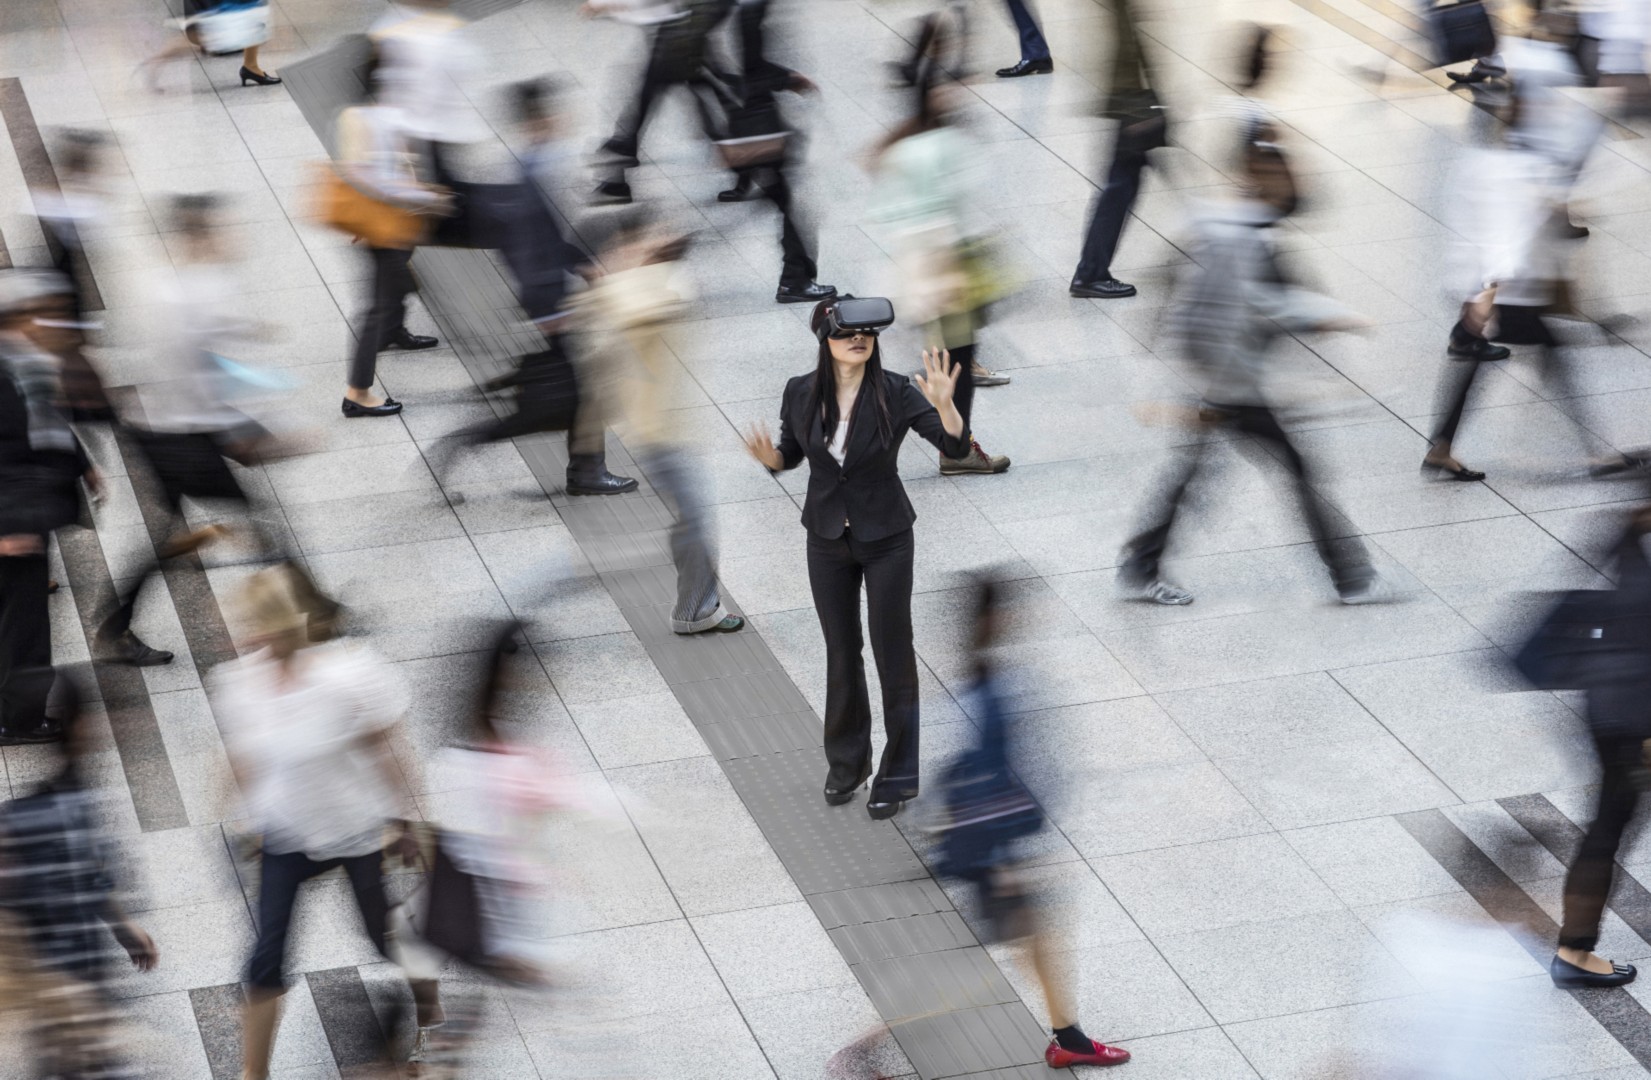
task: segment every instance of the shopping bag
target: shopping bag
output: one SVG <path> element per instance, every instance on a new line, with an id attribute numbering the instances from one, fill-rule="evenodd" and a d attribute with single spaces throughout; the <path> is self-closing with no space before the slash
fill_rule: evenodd
<path id="1" fill-rule="evenodd" d="M 351 235 L 375 248 L 407 250 L 417 246 L 424 236 L 428 223 L 426 218 L 369 196 L 350 184 L 332 164 L 321 165 L 314 210 L 315 219 L 328 226 Z"/>
<path id="2" fill-rule="evenodd" d="M 255 0 L 247 3 L 225 3 L 193 19 L 189 24 L 197 44 L 207 53 L 213 55 L 229 55 L 268 41 L 270 8 L 267 0 Z"/>
<path id="3" fill-rule="evenodd" d="M 1439 67 L 1493 55 L 1496 48 L 1496 34 L 1482 0 L 1463 0 L 1463 2 L 1435 6 L 1428 11 L 1428 20 L 1435 46 L 1435 61 Z"/>

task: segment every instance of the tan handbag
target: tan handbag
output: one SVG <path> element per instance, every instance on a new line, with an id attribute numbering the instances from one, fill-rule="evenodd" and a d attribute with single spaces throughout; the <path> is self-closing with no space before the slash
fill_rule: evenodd
<path id="1" fill-rule="evenodd" d="M 314 217 L 323 224 L 353 236 L 374 248 L 408 250 L 418 245 L 425 235 L 428 219 L 412 212 L 389 204 L 365 194 L 348 182 L 332 164 L 319 165 L 320 175 Z"/>

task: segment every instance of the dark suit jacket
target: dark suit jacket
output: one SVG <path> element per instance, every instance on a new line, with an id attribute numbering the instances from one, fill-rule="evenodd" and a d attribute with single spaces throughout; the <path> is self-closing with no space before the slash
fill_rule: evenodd
<path id="1" fill-rule="evenodd" d="M 948 435 L 936 410 L 906 377 L 885 372 L 893 431 L 889 445 L 879 445 L 875 414 L 868 388 L 863 385 L 851 416 L 843 465 L 829 453 L 830 433 L 824 433 L 821 416 L 808 408 L 814 374 L 797 376 L 788 381 L 782 400 L 781 427 L 778 448 L 788 471 L 808 459 L 810 478 L 801 522 L 814 534 L 828 540 L 842 536 L 846 519 L 856 538 L 867 541 L 883 539 L 909 528 L 917 517 L 897 473 L 898 453 L 908 431 L 914 430 L 948 457 L 963 457 L 971 447 L 968 428 L 957 438 Z"/>

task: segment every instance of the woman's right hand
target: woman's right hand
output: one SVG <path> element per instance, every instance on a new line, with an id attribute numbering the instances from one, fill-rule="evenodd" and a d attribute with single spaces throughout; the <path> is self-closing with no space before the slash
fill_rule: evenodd
<path id="1" fill-rule="evenodd" d="M 748 452 L 752 457 L 771 471 L 780 471 L 784 465 L 783 457 L 775 446 L 768 428 L 763 422 L 756 422 L 747 429 L 744 440 Z"/>

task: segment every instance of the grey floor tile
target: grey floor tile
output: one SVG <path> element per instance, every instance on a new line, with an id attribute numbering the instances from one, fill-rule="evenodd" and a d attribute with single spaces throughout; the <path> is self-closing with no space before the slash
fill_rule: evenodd
<path id="1" fill-rule="evenodd" d="M 1143 940 L 1126 942 L 1104 948 L 1076 949 L 1057 937 L 1059 951 L 1053 965 L 1076 1007 L 1079 1021 L 1091 1037 L 1111 1044 L 1208 1027 L 1214 1023 L 1194 992 L 1151 943 Z M 1013 945 L 997 945 L 990 950 L 1037 1020 L 1047 1028 L 1050 1018 L 1040 985 L 1025 953 Z"/>
<path id="2" fill-rule="evenodd" d="M 1216 1020 L 1224 1024 L 1417 993 L 1422 987 L 1351 912 L 1337 911 L 1159 938 L 1154 943 Z M 1282 950 L 1277 945 L 1282 939 L 1292 942 L 1292 949 Z M 1303 965 L 1300 956 L 1313 955 L 1317 961 Z"/>
<path id="3" fill-rule="evenodd" d="M 1371 738 L 1332 745 L 1217 759 L 1216 765 L 1276 828 L 1287 829 L 1456 804 L 1460 798 L 1393 736 L 1384 732 Z"/>
<path id="4" fill-rule="evenodd" d="M 717 764 L 707 756 L 614 770 L 608 775 L 682 910 L 692 916 L 800 901 L 800 894 Z"/>
<path id="5" fill-rule="evenodd" d="M 605 768 L 616 768 L 706 755 L 708 751 L 705 741 L 689 720 L 673 694 L 660 693 L 573 704 L 570 709 L 573 720 L 597 761 Z"/>
<path id="6" fill-rule="evenodd" d="M 1215 758 L 1252 754 L 1285 753 L 1307 746 L 1324 745 L 1368 739 L 1383 731 L 1380 724 L 1347 690 L 1324 672 L 1312 672 L 1301 675 L 1208 687 L 1156 695 L 1155 699 L 1199 747 Z"/>
<path id="7" fill-rule="evenodd" d="M 667 692 L 666 684 L 636 636 L 628 632 L 547 642 L 536 646 L 545 667 L 563 700 L 571 705 Z"/>
<path id="8" fill-rule="evenodd" d="M 1095 868 L 1109 888 L 1150 937 L 1190 932 L 1338 910 L 1342 905 L 1296 854 L 1277 835 L 1258 835 L 1098 859 Z"/>
<path id="9" fill-rule="evenodd" d="M 1112 774 L 1105 785 L 1090 783 L 1050 797 L 1049 812 L 1074 847 L 1090 859 L 1181 844 L 1192 844 L 1269 832 L 1271 825 L 1213 763 L 1201 763 L 1147 767 Z"/>
<path id="10" fill-rule="evenodd" d="M 742 1001 L 739 1008 L 779 1080 L 806 1080 L 822 1075 L 827 1063 L 844 1048 L 882 1025 L 881 1019 L 858 984 L 834 986 Z M 911 1065 L 886 1029 L 882 1037 L 868 1042 L 866 1057 L 870 1065 L 884 1075 L 896 1078 L 911 1072 Z"/>
<path id="11" fill-rule="evenodd" d="M 1461 887 L 1407 832 L 1388 816 L 1292 830 L 1280 834 L 1345 904 L 1356 907 L 1461 892 Z"/>
<path id="12" fill-rule="evenodd" d="M 792 903 L 696 916 L 689 921 L 733 999 L 739 1003 L 805 991 L 850 985 L 855 977 L 807 903 L 800 900 Z M 776 966 L 772 959 L 783 952 L 787 961 Z"/>
<path id="13" fill-rule="evenodd" d="M 715 1080 L 732 1075 L 770 1080 L 776 1075 L 742 1015 L 731 1003 L 681 1010 L 663 1010 L 627 1018 L 594 1015 L 578 1026 L 565 1022 L 561 1027 L 524 1032 L 524 1040 L 541 1076 L 575 1075 L 612 1080 Z M 612 1048 L 633 1023 L 661 1033 L 660 1046 L 644 1060 L 617 1059 Z"/>

